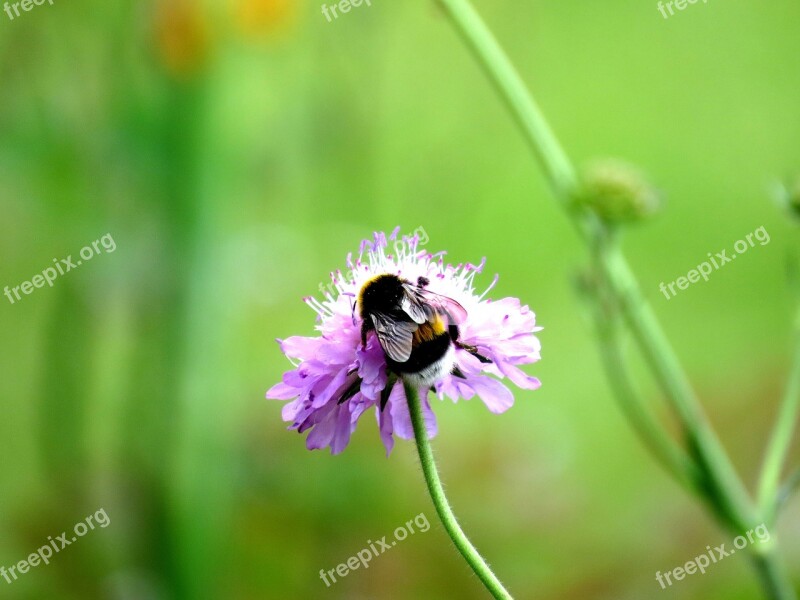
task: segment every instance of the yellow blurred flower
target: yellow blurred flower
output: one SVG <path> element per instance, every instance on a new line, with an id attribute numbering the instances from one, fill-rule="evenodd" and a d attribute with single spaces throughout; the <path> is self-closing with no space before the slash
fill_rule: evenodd
<path id="1" fill-rule="evenodd" d="M 275 33 L 288 28 L 293 22 L 299 11 L 298 0 L 233 0 L 234 6 L 236 27 L 243 34 L 249 36 L 258 36 Z"/>
<path id="2" fill-rule="evenodd" d="M 159 0 L 156 6 L 155 23 L 155 39 L 158 52 L 161 59 L 168 71 L 175 75 L 184 77 L 192 75 L 204 65 L 208 56 L 210 47 L 210 28 L 201 3 L 196 0 Z"/>

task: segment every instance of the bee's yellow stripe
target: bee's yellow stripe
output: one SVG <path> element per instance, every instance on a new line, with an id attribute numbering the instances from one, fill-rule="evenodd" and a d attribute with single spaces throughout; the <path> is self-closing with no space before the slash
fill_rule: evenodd
<path id="1" fill-rule="evenodd" d="M 433 320 L 419 325 L 418 329 L 414 332 L 413 339 L 414 346 L 426 341 L 430 341 L 445 333 L 445 329 L 444 322 L 439 315 L 436 315 Z"/>
<path id="2" fill-rule="evenodd" d="M 445 328 L 444 323 L 440 315 L 436 314 L 434 318 L 430 323 L 434 331 L 437 335 L 445 332 Z"/>

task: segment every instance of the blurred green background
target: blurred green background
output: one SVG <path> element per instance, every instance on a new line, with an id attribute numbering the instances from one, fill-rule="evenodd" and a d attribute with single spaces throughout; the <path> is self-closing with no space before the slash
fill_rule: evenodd
<path id="1" fill-rule="evenodd" d="M 328 23 L 319 4 L 282 0 L 81 2 L 54 1 L 11 20 L 0 12 L 0 286 L 15 286 L 109 232 L 118 246 L 14 304 L 0 297 L 0 564 L 8 568 L 100 507 L 112 520 L 10 585 L 0 579 L 0 597 L 19 599 L 323 598 L 340 599 L 485 598 L 484 592 L 435 519 L 412 442 L 400 442 L 387 460 L 372 415 L 365 416 L 345 453 L 310 452 L 280 419 L 281 403 L 264 399 L 264 393 L 289 367 L 274 338 L 313 334 L 314 314 L 302 302 L 374 230 L 425 228 L 431 251 L 446 249 L 454 262 L 489 260 L 481 285 L 502 274 L 493 296 L 517 295 L 537 313 L 544 359 L 527 370 L 544 382 L 540 391 L 518 393 L 512 410 L 492 416 L 479 401 L 435 404 L 440 432 L 434 444 L 450 498 L 467 532 L 519 599 L 753 599 L 761 596 L 745 556 L 735 556 L 662 592 L 654 578 L 729 538 L 659 469 L 631 433 L 606 387 L 590 322 L 571 284 L 587 257 L 510 118 L 434 2 L 374 0 Z M 641 166 L 665 193 L 668 205 L 659 217 L 630 231 L 625 244 L 636 271 L 745 480 L 752 485 L 788 364 L 791 303 L 785 280 L 786 257 L 798 247 L 798 232 L 770 198 L 772 184 L 800 168 L 800 4 L 791 0 L 698 3 L 665 21 L 653 2 L 480 2 L 476 5 L 517 64 L 569 152 L 579 164 L 598 156 L 622 156 Z M 671 281 L 763 224 L 772 240 L 667 302 L 657 284 Z M 433 525 L 327 589 L 318 576 L 423 511 Z M 800 582 L 800 501 L 793 499 L 778 525 L 785 562 Z M 643 382 L 654 403 L 659 393 Z"/>

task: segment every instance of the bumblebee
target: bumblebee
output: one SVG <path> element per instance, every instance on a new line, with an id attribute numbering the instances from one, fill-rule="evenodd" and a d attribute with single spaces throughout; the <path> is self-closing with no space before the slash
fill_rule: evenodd
<path id="1" fill-rule="evenodd" d="M 430 280 L 420 276 L 416 283 L 391 274 L 381 274 L 367 281 L 360 290 L 354 310 L 358 309 L 361 320 L 361 343 L 366 347 L 368 334 L 374 331 L 385 355 L 390 377 L 381 399 L 381 411 L 385 406 L 394 384 L 398 377 L 419 387 L 430 387 L 449 373 L 464 378 L 455 361 L 455 348 L 461 348 L 469 352 L 485 363 L 492 362 L 479 353 L 476 347 L 459 342 L 459 326 L 467 319 L 467 311 L 455 300 L 432 292 L 427 289 Z M 361 383 L 358 379 L 345 393 L 340 403 L 356 392 Z"/>

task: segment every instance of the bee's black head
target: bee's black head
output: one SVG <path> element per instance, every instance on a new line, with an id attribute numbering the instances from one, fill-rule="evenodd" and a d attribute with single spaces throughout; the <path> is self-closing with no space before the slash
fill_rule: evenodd
<path id="1" fill-rule="evenodd" d="M 371 312 L 375 311 L 388 313 L 398 307 L 404 294 L 404 281 L 395 275 L 385 274 L 377 277 L 365 283 L 360 292 L 359 299 L 360 314 L 363 320 Z"/>

